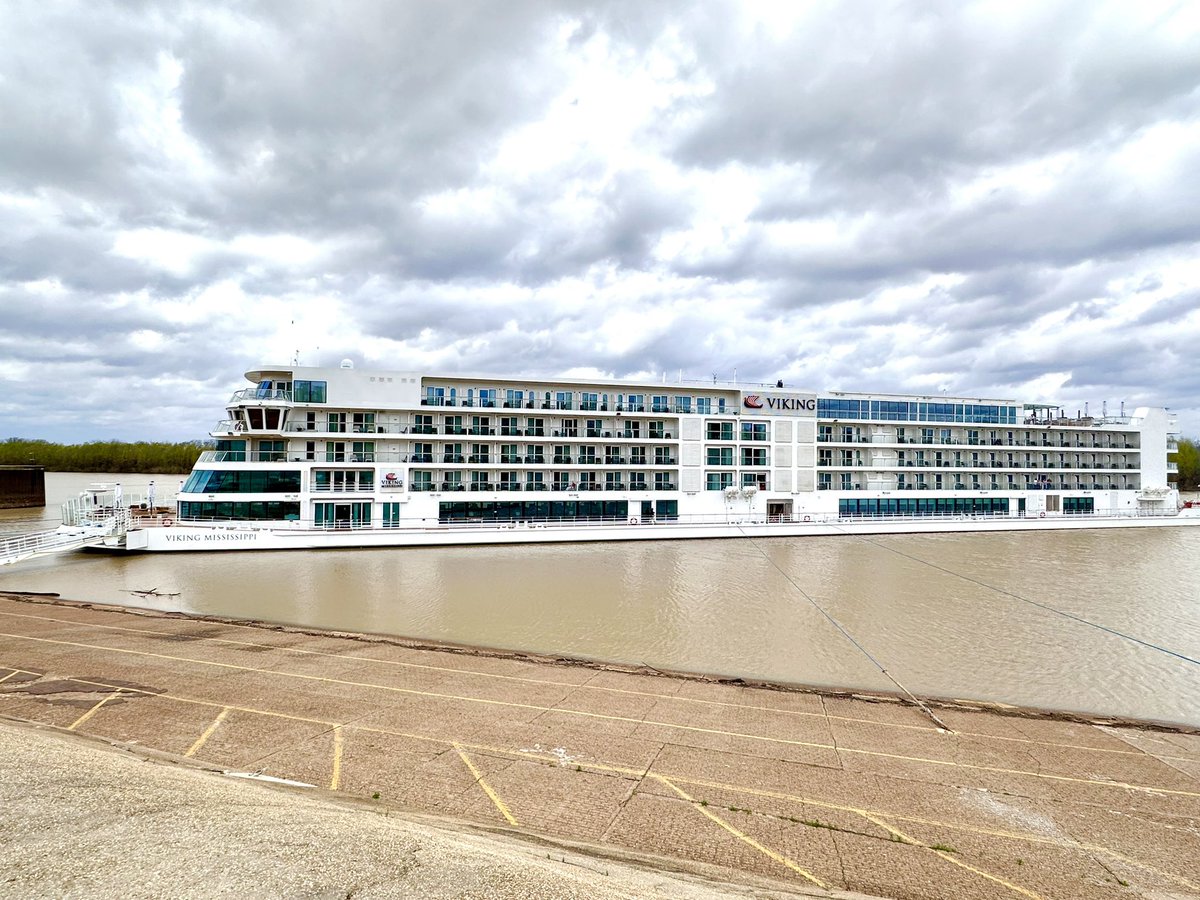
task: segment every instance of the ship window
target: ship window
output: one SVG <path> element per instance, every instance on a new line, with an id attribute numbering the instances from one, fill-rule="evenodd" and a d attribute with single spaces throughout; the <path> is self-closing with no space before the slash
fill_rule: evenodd
<path id="1" fill-rule="evenodd" d="M 242 520 L 299 520 L 300 506 L 298 502 L 266 501 L 242 502 L 182 501 L 179 505 L 179 516 L 186 520 L 206 520 L 219 519 Z"/>
<path id="2" fill-rule="evenodd" d="M 706 428 L 707 440 L 723 440 L 730 441 L 734 439 L 733 422 L 708 422 Z"/>
<path id="3" fill-rule="evenodd" d="M 298 380 L 293 382 L 293 389 L 294 403 L 326 403 L 326 391 L 327 381 L 316 381 Z"/>
<path id="4" fill-rule="evenodd" d="M 706 489 L 714 491 L 723 489 L 732 486 L 733 482 L 733 472 L 713 472 L 706 475 Z"/>
<path id="5" fill-rule="evenodd" d="M 301 473 L 297 471 L 277 470 L 259 471 L 200 470 L 193 472 L 184 488 L 184 493 L 298 493 L 300 489 Z"/>
<path id="6" fill-rule="evenodd" d="M 707 466 L 733 466 L 733 447 L 727 447 L 719 448 L 717 447 L 711 447 L 706 450 L 707 456 Z"/>
<path id="7" fill-rule="evenodd" d="M 767 450 L 764 448 L 742 448 L 741 455 L 741 464 L 744 466 L 765 466 L 768 464 L 767 455 Z"/>

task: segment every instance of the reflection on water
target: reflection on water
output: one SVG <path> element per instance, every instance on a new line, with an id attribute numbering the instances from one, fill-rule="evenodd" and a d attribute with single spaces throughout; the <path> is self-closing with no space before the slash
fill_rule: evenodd
<path id="1" fill-rule="evenodd" d="M 55 591 L 70 598 L 142 605 L 153 602 L 188 611 L 581 657 L 802 684 L 889 690 L 891 684 L 813 605 L 818 603 L 913 692 L 1200 723 L 1200 679 L 1195 665 L 1067 618 L 1038 603 L 1200 659 L 1200 573 L 1191 563 L 1200 551 L 1200 528 L 1113 531 L 694 541 L 424 549 L 153 554 L 124 558 L 80 553 L 31 561 L 0 571 L 0 590 Z M 48 475 L 47 493 L 64 497 L 103 476 Z M 29 525 L 41 511 L 8 511 L 0 521 L 2 528 Z M 129 592 L 152 589 L 180 596 L 146 600 Z M 135 491 L 146 476 L 124 476 Z"/>

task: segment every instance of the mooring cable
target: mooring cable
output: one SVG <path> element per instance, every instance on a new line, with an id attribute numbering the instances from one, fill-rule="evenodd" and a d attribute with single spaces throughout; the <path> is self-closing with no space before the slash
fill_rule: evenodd
<path id="1" fill-rule="evenodd" d="M 1023 596 L 910 554 L 867 537 L 842 529 L 842 533 L 857 539 L 965 581 L 1063 617 L 1091 627 L 1131 642 L 1168 655 L 1194 665 L 1200 665 L 1200 660 L 1185 654 L 1090 620 L 1078 615 Z"/>
<path id="2" fill-rule="evenodd" d="M 734 523 L 739 531 L 748 539 L 755 548 L 792 586 L 802 596 L 830 622 L 844 637 L 876 666 L 882 674 L 886 677 L 911 701 L 917 706 L 940 728 L 949 733 L 955 732 L 944 722 L 919 698 L 915 695 L 895 677 L 831 614 L 818 603 L 783 569 L 775 561 L 759 544 L 755 537 L 747 534 L 740 524 Z"/>

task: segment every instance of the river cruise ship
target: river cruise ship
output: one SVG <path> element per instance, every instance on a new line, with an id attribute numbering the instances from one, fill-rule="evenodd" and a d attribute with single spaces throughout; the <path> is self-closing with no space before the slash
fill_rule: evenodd
<path id="1" fill-rule="evenodd" d="M 1178 495 L 1169 485 L 1175 424 L 1164 408 L 1137 408 L 1128 415 L 1064 415 L 1060 409 L 1005 399 L 804 391 L 785 386 L 522 378 L 359 370 L 348 361 L 335 368 L 272 366 L 247 372 L 249 386 L 233 394 L 206 450 L 179 491 L 174 512 L 132 519 L 121 538 L 126 549 L 299 548 L 1027 529 L 1200 524 L 1194 510 L 1178 510 Z"/>

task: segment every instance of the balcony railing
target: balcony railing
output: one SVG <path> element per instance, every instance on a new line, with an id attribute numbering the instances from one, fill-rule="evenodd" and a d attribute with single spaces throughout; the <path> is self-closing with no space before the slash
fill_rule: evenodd
<path id="1" fill-rule="evenodd" d="M 235 392 L 229 400 L 230 404 L 254 401 L 291 403 L 292 398 L 292 391 L 280 389 L 247 388 Z"/>

